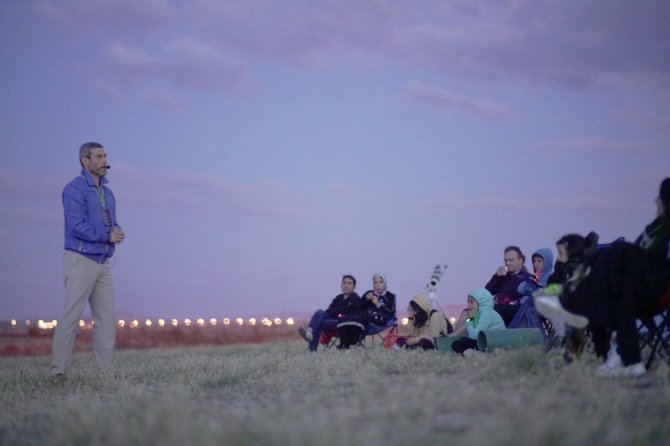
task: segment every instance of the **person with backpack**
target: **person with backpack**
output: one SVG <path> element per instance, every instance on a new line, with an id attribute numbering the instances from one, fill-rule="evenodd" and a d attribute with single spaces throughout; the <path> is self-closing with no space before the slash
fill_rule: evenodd
<path id="1" fill-rule="evenodd" d="M 396 348 L 403 348 L 412 349 L 421 348 L 424 350 L 431 350 L 436 348 L 435 338 L 448 335 L 450 331 L 450 324 L 441 312 L 432 308 L 424 294 L 418 294 L 409 303 L 408 311 L 411 329 L 411 335 L 400 337 L 396 340 Z"/>

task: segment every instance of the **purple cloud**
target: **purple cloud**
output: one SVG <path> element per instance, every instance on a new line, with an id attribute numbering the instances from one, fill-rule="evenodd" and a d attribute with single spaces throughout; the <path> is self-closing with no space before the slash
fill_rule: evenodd
<path id="1" fill-rule="evenodd" d="M 670 68 L 670 29 L 664 19 L 670 16 L 670 3 L 659 0 L 635 4 L 621 0 L 595 3 L 538 1 L 444 3 L 438 0 L 422 2 L 414 7 L 404 3 L 382 1 L 358 2 L 244 1 L 152 1 L 108 0 L 93 3 L 80 0 L 41 3 L 43 14 L 62 22 L 82 24 L 96 31 L 110 61 L 117 65 L 119 77 L 125 70 L 192 88 L 235 92 L 250 78 L 251 67 L 257 62 L 272 62 L 286 65 L 333 66 L 347 65 L 365 67 L 373 63 L 384 65 L 394 64 L 431 69 L 444 75 L 468 79 L 517 79 L 558 84 L 571 89 L 604 88 L 623 82 L 635 82 L 641 76 L 651 79 L 660 77 L 665 86 Z M 105 39 L 103 29 L 116 30 L 111 41 Z"/>

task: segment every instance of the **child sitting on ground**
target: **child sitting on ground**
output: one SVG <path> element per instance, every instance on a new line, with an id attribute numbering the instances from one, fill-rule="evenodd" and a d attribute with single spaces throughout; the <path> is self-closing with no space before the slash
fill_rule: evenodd
<path id="1" fill-rule="evenodd" d="M 477 350 L 477 338 L 480 331 L 489 330 L 505 329 L 505 325 L 503 319 L 493 308 L 493 295 L 485 288 L 479 288 L 472 291 L 468 296 L 468 316 L 465 327 L 468 335 L 464 336 L 452 343 L 452 349 L 454 352 L 466 355 Z M 459 334 L 455 333 L 451 336 L 456 336 Z"/>

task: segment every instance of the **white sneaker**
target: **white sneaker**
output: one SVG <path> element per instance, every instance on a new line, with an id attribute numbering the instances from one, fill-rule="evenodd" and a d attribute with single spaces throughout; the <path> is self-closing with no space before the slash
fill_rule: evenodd
<path id="1" fill-rule="evenodd" d="M 553 321 L 555 319 L 563 319 L 565 323 L 573 327 L 581 329 L 585 328 L 589 322 L 586 317 L 570 312 L 563 308 L 557 296 L 543 296 L 535 298 L 535 306 L 538 312 L 545 317 Z"/>
<path id="2" fill-rule="evenodd" d="M 606 378 L 635 378 L 644 375 L 647 371 L 643 364 L 640 362 L 627 366 L 623 366 L 622 362 L 619 365 L 608 368 L 599 367 L 596 371 L 596 376 Z"/>
<path id="3" fill-rule="evenodd" d="M 300 335 L 305 341 L 310 342 L 311 342 L 313 338 L 313 334 L 311 326 L 306 329 L 302 328 L 304 327 L 299 327 L 298 331 Z"/>
<path id="4" fill-rule="evenodd" d="M 470 348 L 463 351 L 463 356 L 466 357 L 473 357 L 477 355 L 477 351 L 474 349 Z"/>
<path id="5" fill-rule="evenodd" d="M 612 370 L 616 369 L 623 368 L 623 364 L 621 358 L 616 349 L 616 344 L 613 344 L 608 353 L 607 360 L 597 368 L 597 375 L 607 375 Z"/>

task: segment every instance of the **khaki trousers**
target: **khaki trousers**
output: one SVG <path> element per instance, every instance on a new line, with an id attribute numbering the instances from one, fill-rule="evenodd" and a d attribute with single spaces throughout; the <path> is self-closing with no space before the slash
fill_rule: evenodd
<path id="1" fill-rule="evenodd" d="M 103 264 L 99 264 L 80 254 L 70 251 L 65 251 L 63 258 L 63 273 L 66 292 L 62 317 L 58 321 L 53 338 L 52 359 L 50 370 L 51 374 L 65 373 L 69 365 L 74 347 L 74 343 L 79 321 L 87 301 L 90 305 L 94 323 L 93 328 L 93 350 L 94 356 L 99 365 L 104 368 L 111 366 L 115 340 L 116 326 L 112 279 L 109 263 L 109 259 Z"/>

